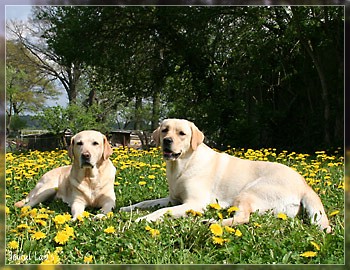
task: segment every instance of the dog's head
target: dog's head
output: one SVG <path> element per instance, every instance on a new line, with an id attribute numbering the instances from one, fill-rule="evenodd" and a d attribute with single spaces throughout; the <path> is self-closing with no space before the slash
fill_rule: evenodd
<path id="1" fill-rule="evenodd" d="M 186 120 L 178 119 L 165 119 L 160 125 L 153 133 L 153 138 L 157 146 L 162 146 L 163 156 L 166 160 L 176 160 L 186 153 L 190 150 L 196 150 L 199 145 L 203 142 L 204 136 L 202 132 L 191 122 Z"/>
<path id="2" fill-rule="evenodd" d="M 71 142 L 68 153 L 71 159 L 78 163 L 80 168 L 94 168 L 95 166 L 108 159 L 113 152 L 111 147 L 107 139 L 104 135 L 97 131 L 91 130 L 87 130 L 78 133 L 72 137 Z"/>

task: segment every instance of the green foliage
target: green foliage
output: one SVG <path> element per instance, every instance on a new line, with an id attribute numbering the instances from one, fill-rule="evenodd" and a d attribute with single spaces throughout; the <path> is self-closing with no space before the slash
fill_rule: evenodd
<path id="1" fill-rule="evenodd" d="M 294 218 L 277 217 L 269 213 L 263 215 L 253 214 L 249 223 L 236 226 L 230 229 L 223 228 L 223 233 L 214 241 L 210 224 L 203 223 L 202 219 L 225 217 L 234 214 L 215 205 L 209 205 L 203 216 L 193 215 L 189 213 L 187 217 L 176 219 L 167 216 L 163 222 L 145 223 L 147 222 L 134 223 L 135 219 L 152 211 L 118 212 L 119 208 L 139 201 L 167 196 L 168 190 L 165 174 L 165 164 L 158 149 L 143 151 L 126 148 L 116 148 L 110 159 L 117 168 L 115 183 L 116 207 L 113 213 L 100 220 L 93 218 L 100 211 L 88 208 L 86 214 L 74 223 L 68 215 L 63 224 L 57 224 L 58 217 L 70 212 L 69 206 L 58 199 L 41 204 L 34 208 L 21 210 L 13 206 L 15 202 L 22 199 L 34 186 L 43 173 L 53 168 L 71 163 L 66 151 L 39 152 L 35 151 L 25 154 L 7 154 L 6 183 L 6 264 L 38 264 L 43 262 L 49 253 L 60 264 L 82 264 L 86 263 L 101 264 L 344 264 L 344 160 L 340 150 L 332 153 L 320 151 L 311 155 L 285 151 L 279 152 L 274 149 L 247 150 L 229 148 L 226 152 L 241 158 L 256 160 L 266 160 L 283 163 L 296 169 L 320 196 L 329 218 L 333 230 L 332 234 L 326 234 L 310 223 L 305 214 Z M 73 229 L 73 236 L 69 236 L 66 242 L 60 244 L 55 239 L 59 231 L 66 230 L 67 225 Z M 36 240 L 35 235 L 39 231 L 46 234 L 44 238 Z"/>
<path id="2" fill-rule="evenodd" d="M 343 141 L 344 21 L 344 7 L 332 6 L 180 6 L 36 6 L 33 20 L 42 29 L 40 37 L 47 48 L 39 48 L 40 54 L 62 66 L 64 76 L 49 64 L 47 72 L 60 80 L 67 92 L 70 103 L 82 103 L 86 108 L 93 105 L 103 109 L 103 117 L 98 122 L 103 122 L 114 115 L 121 115 L 124 108 L 134 106 L 133 102 L 142 100 L 153 106 L 147 114 L 153 129 L 161 118 L 172 117 L 187 118 L 195 122 L 214 146 L 224 149 L 227 144 L 245 147 L 267 147 L 272 145 L 283 148 L 313 150 L 318 147 L 323 148 L 340 145 Z M 132 119 L 139 125 L 146 110 L 138 106 L 141 102 L 136 102 L 136 109 L 128 110 L 130 114 L 125 118 Z M 14 72 L 21 82 L 27 72 L 19 72 L 11 66 L 8 73 L 10 79 Z M 83 115 L 79 123 L 92 123 Z M 12 52 L 15 64 L 22 60 Z M 18 88 L 7 87 L 8 91 L 19 93 Z M 24 104 L 32 100 L 26 96 Z"/>
<path id="3" fill-rule="evenodd" d="M 17 115 L 16 115 L 11 118 L 11 122 L 9 126 L 9 129 L 14 131 L 16 132 L 20 130 L 25 128 L 26 126 L 26 121 L 22 119 Z"/>
<path id="4" fill-rule="evenodd" d="M 111 124 L 114 119 L 106 119 L 104 113 L 103 108 L 96 105 L 91 106 L 87 108 L 81 105 L 76 104 L 72 104 L 64 108 L 60 106 L 56 106 L 47 108 L 41 113 L 36 117 L 44 128 L 56 134 L 57 134 L 69 128 L 73 133 L 77 133 L 83 130 L 93 129 L 98 130 L 102 132 L 106 132 L 110 130 Z"/>
<path id="5" fill-rule="evenodd" d="M 310 6 L 290 7 L 206 7 L 200 6 L 178 7 L 61 7 L 37 7 L 36 18 L 50 21 L 50 26 L 44 34 L 50 47 L 69 62 L 83 63 L 94 71 L 94 75 L 88 78 L 107 96 L 116 109 L 120 103 L 124 105 L 135 99 L 149 99 L 157 95 L 162 97 L 163 103 L 154 102 L 152 106 L 162 106 L 166 108 L 164 115 L 160 115 L 159 109 L 153 108 L 152 122 L 159 118 L 173 116 L 194 120 L 206 134 L 207 138 L 219 148 L 229 144 L 252 147 L 267 146 L 310 148 L 323 145 L 339 145 L 343 140 L 343 28 L 344 20 L 343 7 Z"/>

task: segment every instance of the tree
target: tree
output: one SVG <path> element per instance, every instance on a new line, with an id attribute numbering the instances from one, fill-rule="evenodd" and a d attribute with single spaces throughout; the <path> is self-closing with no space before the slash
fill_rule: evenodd
<path id="1" fill-rule="evenodd" d="M 22 113 L 27 112 L 36 112 L 43 108 L 45 100 L 49 97 L 54 98 L 59 94 L 53 83 L 50 79 L 46 78 L 36 66 L 34 57 L 27 52 L 24 54 L 21 52 L 26 51 L 20 44 L 10 41 L 5 42 L 7 46 L 6 65 L 6 93 L 7 107 L 6 111 L 7 117 L 7 129 L 11 131 L 12 117 L 14 116 L 18 117 Z"/>
<path id="2" fill-rule="evenodd" d="M 163 109 L 168 117 L 180 117 L 195 121 L 204 132 L 211 144 L 217 147 L 224 147 L 228 144 L 246 147 L 290 147 L 294 149 L 337 144 L 342 142 L 343 68 L 343 26 L 344 20 L 342 7 L 214 7 L 191 6 L 187 7 L 50 7 L 41 10 L 37 19 L 49 21 L 50 27 L 46 28 L 45 37 L 49 48 L 68 63 L 77 62 L 84 66 L 84 70 L 92 70 L 91 75 L 86 75 L 86 106 L 101 103 L 112 111 L 127 105 L 135 105 L 134 116 L 138 123 L 144 116 L 141 106 L 152 100 L 152 124 L 154 128 Z M 335 132 L 330 131 L 330 126 L 335 126 Z M 111 103 L 102 101 L 110 98 Z"/>
<path id="3" fill-rule="evenodd" d="M 22 55 L 33 61 L 32 65 L 34 64 L 41 72 L 43 74 L 50 78 L 57 79 L 62 85 L 66 91 L 70 103 L 75 103 L 78 91 L 78 86 L 83 68 L 80 62 L 65 59 L 62 55 L 58 54 L 47 45 L 45 34 L 48 28 L 50 28 L 50 22 L 43 19 L 41 20 L 33 20 L 30 24 L 26 25 L 20 22 L 12 21 L 7 24 L 7 32 L 12 39 L 21 44 L 22 51 Z M 42 7 L 36 7 L 39 9 Z"/>

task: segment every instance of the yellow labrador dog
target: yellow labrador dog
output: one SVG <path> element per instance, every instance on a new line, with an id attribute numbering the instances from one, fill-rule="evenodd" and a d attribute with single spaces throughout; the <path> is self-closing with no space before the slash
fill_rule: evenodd
<path id="1" fill-rule="evenodd" d="M 115 205 L 115 200 L 114 183 L 116 170 L 109 157 L 112 153 L 112 149 L 105 136 L 99 132 L 91 130 L 87 130 L 79 133 L 72 137 L 69 151 L 69 155 L 73 162 L 71 165 L 56 168 L 44 174 L 35 187 L 26 198 L 16 203 L 15 206 L 19 207 L 28 206 L 32 207 L 52 197 L 60 198 L 66 203 L 71 206 L 71 212 L 74 220 L 83 212 L 86 206 L 97 207 L 101 207 L 104 214 L 110 212 Z M 98 217 L 104 216 L 101 213 Z"/>
<path id="2" fill-rule="evenodd" d="M 299 211 L 301 204 L 307 210 L 312 222 L 317 224 L 321 230 L 331 231 L 328 219 L 321 201 L 317 194 L 307 184 L 302 176 L 287 166 L 277 163 L 245 160 L 234 157 L 224 153 L 219 153 L 213 150 L 203 143 L 204 135 L 193 123 L 186 120 L 176 119 L 165 119 L 153 133 L 153 137 L 157 144 L 162 147 L 163 156 L 166 161 L 166 171 L 169 188 L 169 197 L 141 202 L 130 206 L 121 208 L 121 211 L 130 211 L 136 208 L 147 208 L 156 206 L 165 207 L 158 210 L 137 220 L 155 221 L 168 212 L 174 217 L 186 216 L 186 211 L 191 209 L 202 212 L 208 204 L 218 202 L 222 207 L 237 206 L 238 210 L 232 219 L 227 219 L 222 222 L 226 225 L 230 225 L 248 222 L 251 213 L 257 211 L 261 213 L 271 209 L 275 213 L 284 213 L 290 217 L 295 217 Z"/>

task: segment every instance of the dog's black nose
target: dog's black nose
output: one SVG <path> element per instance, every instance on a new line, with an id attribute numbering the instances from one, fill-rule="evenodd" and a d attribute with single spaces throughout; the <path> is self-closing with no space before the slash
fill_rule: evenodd
<path id="1" fill-rule="evenodd" d="M 86 153 L 82 153 L 82 158 L 85 160 L 89 160 L 91 156 L 91 154 L 87 152 Z"/>
<path id="2" fill-rule="evenodd" d="M 169 146 L 173 141 L 173 139 L 168 137 L 163 139 L 163 144 Z"/>

